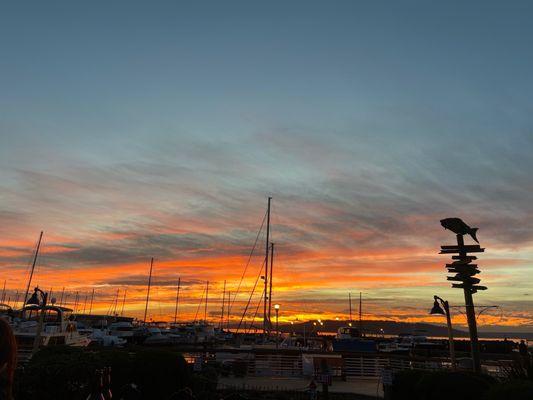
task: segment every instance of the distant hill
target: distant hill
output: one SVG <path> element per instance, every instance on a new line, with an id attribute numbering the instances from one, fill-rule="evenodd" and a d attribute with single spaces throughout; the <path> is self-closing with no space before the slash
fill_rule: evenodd
<path id="1" fill-rule="evenodd" d="M 397 335 L 401 333 L 413 334 L 417 333 L 429 336 L 439 336 L 446 337 L 448 334 L 446 326 L 437 325 L 426 323 L 414 323 L 390 321 L 369 320 L 362 322 L 363 333 L 374 334 Z M 339 327 L 348 325 L 346 321 L 327 320 L 329 321 L 322 321 L 323 325 L 314 326 L 312 321 L 291 325 L 280 325 L 280 330 L 287 332 L 293 331 L 298 332 L 302 332 L 305 324 L 305 331 L 310 332 L 317 331 L 335 333 Z M 454 337 L 468 337 L 468 332 L 460 330 L 454 329 Z M 358 328 L 358 322 L 354 321 L 353 326 Z"/>
<path id="2" fill-rule="evenodd" d="M 448 334 L 446 325 L 438 325 L 426 323 L 418 323 L 400 322 L 385 320 L 369 320 L 362 323 L 364 333 L 374 335 L 380 335 L 382 328 L 385 335 L 397 335 L 403 333 L 411 334 L 418 333 L 431 337 L 447 337 Z M 295 332 L 302 333 L 305 325 L 305 329 L 307 333 L 318 331 L 325 333 L 332 334 L 336 333 L 338 328 L 347 325 L 347 321 L 326 320 L 321 327 L 317 321 L 308 321 L 304 323 L 295 323 L 294 325 L 284 324 L 280 324 L 280 330 L 283 332 Z M 510 339 L 524 339 L 533 340 L 533 328 L 522 330 L 513 330 L 514 327 L 502 327 L 493 326 L 489 327 L 481 327 L 479 334 L 479 338 L 502 338 L 506 337 Z M 465 330 L 459 329 L 453 329 L 454 338 L 469 338 L 467 327 Z M 358 321 L 354 321 L 353 326 L 358 328 Z M 313 323 L 317 323 L 316 327 Z M 260 326 L 256 327 L 260 330 Z"/>

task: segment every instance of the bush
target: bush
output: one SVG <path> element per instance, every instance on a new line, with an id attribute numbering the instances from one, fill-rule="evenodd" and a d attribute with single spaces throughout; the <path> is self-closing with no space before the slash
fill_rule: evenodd
<path id="1" fill-rule="evenodd" d="M 433 372 L 418 370 L 407 370 L 396 373 L 394 377 L 391 393 L 392 399 L 397 400 L 472 400 L 483 399 L 492 384 L 495 382 L 493 378 L 466 372 L 442 371 Z"/>
<path id="2" fill-rule="evenodd" d="M 467 372 L 440 371 L 430 373 L 422 377 L 416 386 L 416 390 L 419 400 L 483 400 L 490 387 L 496 382 L 493 378 L 483 375 L 478 375 Z"/>
<path id="3" fill-rule="evenodd" d="M 486 400 L 529 400 L 533 399 L 533 382 L 524 380 L 513 380 L 496 385 L 488 391 L 486 396 Z"/>
<path id="4" fill-rule="evenodd" d="M 141 392 L 153 398 L 163 399 L 168 397 L 174 392 L 191 383 L 190 374 L 187 364 L 180 354 L 168 350 L 148 349 L 139 348 L 132 351 L 121 349 L 85 349 L 62 346 L 56 346 L 41 349 L 32 359 L 18 378 L 19 388 L 16 398 L 21 400 L 33 398 L 56 400 L 65 399 L 72 400 L 85 399 L 90 390 L 89 386 L 95 370 L 108 366 L 111 367 L 112 389 L 114 393 L 119 393 L 122 387 L 132 382 L 136 383 Z"/>
<path id="5" fill-rule="evenodd" d="M 392 387 L 391 391 L 391 395 L 392 399 L 397 400 L 415 400 L 416 387 L 422 378 L 430 372 L 419 370 L 405 370 L 395 373 Z"/>

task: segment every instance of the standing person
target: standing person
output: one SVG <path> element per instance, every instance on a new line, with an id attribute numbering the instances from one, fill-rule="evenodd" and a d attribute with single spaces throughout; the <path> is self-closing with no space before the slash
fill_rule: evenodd
<path id="1" fill-rule="evenodd" d="M 521 340 L 519 346 L 518 345 L 519 350 L 519 354 L 523 357 L 527 357 L 528 355 L 528 348 L 524 340 Z"/>
<path id="2" fill-rule="evenodd" d="M 16 365 L 17 350 L 16 341 L 11 327 L 5 319 L 0 317 L 0 400 L 12 400 L 12 396 L 14 376 Z"/>

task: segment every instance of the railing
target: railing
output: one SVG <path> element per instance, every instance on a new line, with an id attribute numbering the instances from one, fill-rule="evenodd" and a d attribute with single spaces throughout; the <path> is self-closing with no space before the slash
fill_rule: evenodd
<path id="1" fill-rule="evenodd" d="M 253 363 L 250 363 L 247 370 L 256 376 L 302 376 L 302 359 L 301 355 L 268 354 L 256 354 L 253 359 Z"/>
<path id="2" fill-rule="evenodd" d="M 384 368 L 389 368 L 396 372 L 404 370 L 421 370 L 432 371 L 450 369 L 451 364 L 448 358 L 426 358 L 368 353 L 318 353 L 314 354 L 291 352 L 256 352 L 252 350 L 245 353 L 228 351 L 216 353 L 216 361 L 232 359 L 239 359 L 247 364 L 247 375 L 261 377 L 269 376 L 284 377 L 302 377 L 320 373 L 319 367 L 313 362 L 315 358 L 319 359 L 326 358 L 337 362 L 333 364 L 328 364 L 331 376 L 341 376 L 346 379 L 353 378 L 375 378 L 381 376 Z M 513 360 L 484 360 L 483 366 L 486 373 L 499 378 L 505 376 L 509 364 Z"/>

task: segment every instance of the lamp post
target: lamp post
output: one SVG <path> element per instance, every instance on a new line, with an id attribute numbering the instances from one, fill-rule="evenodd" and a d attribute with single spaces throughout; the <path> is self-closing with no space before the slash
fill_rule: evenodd
<path id="1" fill-rule="evenodd" d="M 38 351 L 40 344 L 41 334 L 44 323 L 44 317 L 45 317 L 48 294 L 44 292 L 37 287 L 35 287 L 34 292 L 30 298 L 26 303 L 32 305 L 40 305 L 41 311 L 38 324 L 36 328 L 36 333 L 32 350 L 32 354 L 34 354 Z M 42 295 L 41 296 L 41 300 L 39 300 L 38 294 Z"/>
<path id="2" fill-rule="evenodd" d="M 450 358 L 453 370 L 457 369 L 456 368 L 456 361 L 454 343 L 452 327 L 450 312 L 449 303 L 438 296 L 434 295 L 434 303 L 433 307 L 430 312 L 431 315 L 439 314 L 441 315 L 445 315 L 447 320 L 447 324 L 449 344 Z"/>
<path id="3" fill-rule="evenodd" d="M 280 306 L 279 304 L 275 304 L 274 306 L 276 317 L 276 348 L 280 347 L 279 346 L 279 312 Z"/>

